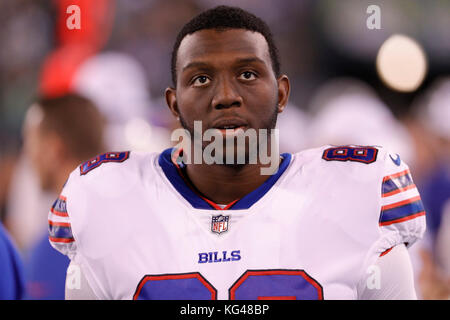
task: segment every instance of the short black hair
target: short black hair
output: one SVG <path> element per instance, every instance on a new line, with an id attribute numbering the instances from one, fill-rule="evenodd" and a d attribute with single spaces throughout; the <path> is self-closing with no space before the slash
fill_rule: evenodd
<path id="1" fill-rule="evenodd" d="M 264 21 L 256 16 L 238 7 L 222 6 L 219 6 L 205 11 L 196 16 L 183 27 L 177 36 L 172 53 L 171 68 L 173 85 L 176 85 L 177 69 L 176 71 L 177 56 L 178 50 L 181 43 L 185 36 L 189 35 L 201 30 L 210 29 L 224 30 L 229 29 L 244 29 L 262 34 L 268 43 L 270 58 L 271 56 L 272 68 L 277 78 L 280 74 L 280 65 L 277 46 L 276 46 L 270 29 Z"/>

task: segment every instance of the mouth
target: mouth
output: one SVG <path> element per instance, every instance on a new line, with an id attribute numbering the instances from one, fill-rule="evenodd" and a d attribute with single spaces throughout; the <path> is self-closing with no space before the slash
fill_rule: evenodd
<path id="1" fill-rule="evenodd" d="M 238 132 L 240 130 L 245 131 L 246 127 L 247 126 L 227 126 L 225 127 L 221 127 L 215 128 L 213 129 L 219 130 L 222 134 L 227 135 L 234 134 Z"/>
<path id="2" fill-rule="evenodd" d="M 240 129 L 245 130 L 248 126 L 248 125 L 245 121 L 241 119 L 234 118 L 232 119 L 221 119 L 213 123 L 213 124 L 211 128 L 219 130 L 223 133 L 232 133 Z"/>

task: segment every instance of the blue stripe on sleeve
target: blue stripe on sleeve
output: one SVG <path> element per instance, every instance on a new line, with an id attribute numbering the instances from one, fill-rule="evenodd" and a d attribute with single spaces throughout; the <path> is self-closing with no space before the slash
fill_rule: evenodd
<path id="1" fill-rule="evenodd" d="M 58 238 L 63 238 L 68 239 L 73 238 L 73 236 L 72 231 L 70 227 L 56 226 L 49 225 L 49 234 L 51 237 Z"/>
<path id="2" fill-rule="evenodd" d="M 423 201 L 420 200 L 394 208 L 386 210 L 383 210 L 380 217 L 380 222 L 386 222 L 399 219 L 424 211 L 424 207 L 422 202 Z"/>
<path id="3" fill-rule="evenodd" d="M 383 183 L 382 188 L 382 193 L 385 194 L 396 190 L 400 188 L 404 188 L 408 186 L 413 184 L 413 182 L 412 178 L 410 174 L 407 174 L 393 179 L 389 179 Z"/>

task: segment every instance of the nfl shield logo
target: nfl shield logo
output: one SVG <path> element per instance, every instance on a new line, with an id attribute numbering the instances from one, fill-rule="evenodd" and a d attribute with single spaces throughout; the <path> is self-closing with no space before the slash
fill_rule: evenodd
<path id="1" fill-rule="evenodd" d="M 226 216 L 221 215 L 217 216 L 213 216 L 212 218 L 211 231 L 218 234 L 225 232 L 228 230 L 228 226 L 229 216 Z"/>

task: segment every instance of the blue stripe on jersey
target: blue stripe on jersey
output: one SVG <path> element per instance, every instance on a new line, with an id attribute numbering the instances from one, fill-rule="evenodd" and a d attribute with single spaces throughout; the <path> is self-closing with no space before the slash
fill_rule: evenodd
<path id="1" fill-rule="evenodd" d="M 402 176 L 391 179 L 389 179 L 384 182 L 383 181 L 382 189 L 382 193 L 385 194 L 389 193 L 398 189 L 407 187 L 413 184 L 413 181 L 411 176 L 409 173 Z"/>
<path id="2" fill-rule="evenodd" d="M 58 197 L 58 199 L 56 199 L 52 207 L 52 209 L 62 213 L 67 213 L 67 208 L 66 201 Z"/>
<path id="3" fill-rule="evenodd" d="M 172 153 L 176 150 L 173 148 L 169 148 L 162 152 L 159 157 L 158 162 L 167 178 L 177 191 L 196 209 L 206 209 L 210 210 L 214 208 L 197 194 L 197 193 L 188 186 L 178 172 L 177 168 L 172 162 Z M 287 168 L 291 160 L 291 155 L 287 153 L 282 154 L 283 159 L 276 173 L 268 178 L 262 185 L 236 202 L 233 206 L 228 209 L 232 210 L 248 209 L 266 194 L 278 180 Z"/>
<path id="4" fill-rule="evenodd" d="M 385 210 L 382 211 L 379 222 L 382 223 L 400 219 L 419 213 L 425 210 L 422 202 L 421 200 L 417 200 L 417 201 L 410 203 L 397 207 Z"/>
<path id="5" fill-rule="evenodd" d="M 69 227 L 54 225 L 49 224 L 49 233 L 50 237 L 56 238 L 60 238 L 69 239 L 73 238 L 73 236 L 71 228 Z"/>

